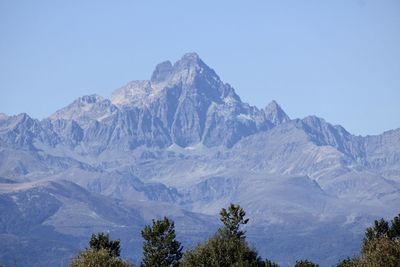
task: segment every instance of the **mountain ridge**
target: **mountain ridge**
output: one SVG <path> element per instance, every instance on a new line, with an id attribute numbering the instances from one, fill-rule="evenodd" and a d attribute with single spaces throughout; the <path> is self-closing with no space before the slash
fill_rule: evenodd
<path id="1" fill-rule="evenodd" d="M 157 65 L 149 80 L 130 82 L 114 91 L 108 99 L 94 94 L 80 97 L 43 120 L 34 119 L 23 113 L 15 116 L 0 115 L 0 211 L 9 214 L 11 218 L 23 218 L 24 225 L 13 226 L 11 221 L 0 219 L 0 239 L 10 245 L 0 249 L 0 261 L 12 264 L 12 256 L 24 257 L 12 246 L 37 240 L 52 240 L 58 257 L 69 257 L 85 245 L 92 231 L 109 231 L 135 252 L 123 251 L 123 256 L 135 261 L 140 259 L 140 228 L 154 217 L 171 216 L 177 222 L 177 232 L 187 249 L 216 230 L 218 210 L 232 202 L 242 204 L 251 220 L 249 227 L 249 240 L 263 256 L 285 264 L 306 257 L 328 266 L 358 250 L 365 227 L 376 217 L 392 217 L 398 212 L 396 203 L 400 203 L 400 128 L 372 136 L 355 136 L 339 125 L 333 125 L 316 116 L 309 116 L 302 119 L 291 119 L 274 99 L 262 109 L 243 102 L 230 85 L 226 83 L 194 53 L 189 53 L 173 64 L 167 60 Z M 59 267 L 59 262 L 48 254 L 38 252 L 37 256 L 27 253 L 21 266 L 31 262 Z M 38 202 L 31 209 L 42 217 L 29 221 L 28 213 L 21 213 L 21 203 L 37 194 Z M 110 214 L 118 214 L 122 222 L 114 220 Z M 41 229 L 42 237 L 37 236 L 34 229 Z M 309 240 L 318 240 L 321 235 L 320 246 Z M 138 220 L 129 219 L 136 213 Z M 74 200 L 74 196 L 88 196 Z"/>

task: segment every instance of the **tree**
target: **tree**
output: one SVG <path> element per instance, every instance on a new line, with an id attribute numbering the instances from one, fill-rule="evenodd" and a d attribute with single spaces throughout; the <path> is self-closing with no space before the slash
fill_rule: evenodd
<path id="1" fill-rule="evenodd" d="M 308 260 L 299 260 L 298 262 L 297 260 L 294 266 L 295 267 L 318 267 L 319 265 L 312 262 Z"/>
<path id="2" fill-rule="evenodd" d="M 360 262 L 359 258 L 355 257 L 351 258 L 347 258 L 339 262 L 336 266 L 337 267 L 355 267 L 359 266 Z"/>
<path id="3" fill-rule="evenodd" d="M 245 238 L 245 231 L 240 230 L 240 226 L 248 223 L 249 219 L 245 219 L 246 214 L 243 209 L 239 205 L 235 205 L 231 203 L 227 211 L 224 207 L 220 213 L 220 219 L 224 226 L 221 231 L 224 231 L 228 238 Z"/>
<path id="4" fill-rule="evenodd" d="M 365 256 L 370 255 L 368 256 L 374 255 L 378 258 L 378 251 L 381 255 L 385 255 L 390 258 L 387 254 L 393 252 L 395 257 L 397 253 L 396 247 L 400 245 L 400 214 L 394 217 L 390 224 L 382 218 L 379 221 L 377 220 L 374 221 L 374 226 L 367 228 L 365 233 L 366 237 L 363 242 L 362 248 L 362 252 Z M 400 262 L 400 257 L 398 257 L 398 258 Z"/>
<path id="5" fill-rule="evenodd" d="M 250 248 L 245 239 L 245 232 L 239 228 L 250 220 L 245 219 L 245 211 L 238 205 L 231 204 L 227 209 L 222 209 L 220 213 L 220 219 L 223 225 L 215 234 L 204 243 L 199 245 L 193 249 L 186 252 L 181 266 L 188 266 L 186 267 L 197 266 L 223 267 L 234 266 L 265 266 L 265 263 L 258 257 L 257 253 L 254 249 Z"/>
<path id="6" fill-rule="evenodd" d="M 142 230 L 141 234 L 145 241 L 143 247 L 143 255 L 142 266 L 149 267 L 179 266 L 180 259 L 182 258 L 182 248 L 181 243 L 175 240 L 176 236 L 175 231 L 174 222 L 169 220 L 166 216 L 163 220 L 152 221 L 152 226 L 148 225 Z"/>
<path id="7" fill-rule="evenodd" d="M 372 240 L 364 244 L 362 258 L 360 266 L 381 266 L 400 267 L 400 240 L 392 240 L 388 238 L 380 238 L 378 239 Z"/>
<path id="8" fill-rule="evenodd" d="M 216 234 L 205 243 L 199 245 L 195 248 L 186 252 L 183 260 L 181 266 L 188 267 L 202 266 L 207 267 L 217 267 L 240 266 L 264 266 L 264 262 L 258 257 L 256 251 L 250 248 L 244 240 L 238 240 L 235 242 L 230 241 L 223 238 L 218 234 Z"/>
<path id="9" fill-rule="evenodd" d="M 101 232 L 97 234 L 92 234 L 91 238 L 89 242 L 89 248 L 86 249 L 80 252 L 76 257 L 72 259 L 70 266 L 73 267 L 127 267 L 132 266 L 127 262 L 119 258 L 120 254 L 120 240 L 110 240 L 109 234 L 105 234 Z"/>
<path id="10" fill-rule="evenodd" d="M 110 256 L 109 250 L 101 248 L 102 249 L 88 249 L 84 250 L 76 257 L 70 262 L 70 267 L 128 267 L 132 266 L 128 262 L 124 261 L 117 257 Z"/>
<path id="11" fill-rule="evenodd" d="M 396 239 L 400 239 L 400 214 L 396 216 L 395 216 L 393 220 L 391 222 L 391 227 L 388 233 L 390 239 L 394 240 Z"/>
<path id="12" fill-rule="evenodd" d="M 96 250 L 104 249 L 108 251 L 110 256 L 115 257 L 119 257 L 120 255 L 120 241 L 118 240 L 110 240 L 109 234 L 107 232 L 106 236 L 103 232 L 99 232 L 97 235 L 93 234 L 92 235 L 90 240 L 89 243 L 91 249 Z"/>
<path id="13" fill-rule="evenodd" d="M 368 241 L 374 240 L 380 238 L 389 236 L 388 235 L 389 229 L 389 225 L 387 221 L 386 222 L 383 218 L 379 220 L 380 221 L 376 220 L 374 222 L 374 226 L 372 227 L 368 227 L 365 232 L 366 237 L 365 240 Z"/>
<path id="14" fill-rule="evenodd" d="M 266 259 L 265 262 L 265 267 L 279 267 L 279 265 L 277 263 L 273 262 L 270 260 Z"/>
<path id="15" fill-rule="evenodd" d="M 364 243 L 374 240 L 382 238 L 387 238 L 391 240 L 395 240 L 400 238 L 400 214 L 399 214 L 392 219 L 390 224 L 382 218 L 379 221 L 377 220 L 374 221 L 374 226 L 370 227 L 367 228 L 365 233 L 366 237 L 364 240 Z"/>
<path id="16" fill-rule="evenodd" d="M 358 258 L 350 258 L 341 262 L 336 266 L 341 267 L 352 267 L 387 266 L 396 267 L 400 266 L 400 214 L 394 217 L 390 224 L 382 218 L 382 219 L 374 221 L 374 225 L 366 229 L 364 239 L 361 250 L 361 256 Z"/>

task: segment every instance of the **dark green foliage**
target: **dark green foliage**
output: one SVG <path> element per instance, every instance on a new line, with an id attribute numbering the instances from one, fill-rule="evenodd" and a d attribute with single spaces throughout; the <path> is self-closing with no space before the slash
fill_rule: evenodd
<path id="1" fill-rule="evenodd" d="M 182 266 L 207 266 L 214 267 L 243 266 L 264 266 L 264 262 L 257 256 L 257 252 L 249 247 L 247 243 L 244 239 L 228 239 L 220 233 L 217 233 L 205 243 L 199 245 L 192 250 L 187 251 L 182 262 Z"/>
<path id="2" fill-rule="evenodd" d="M 297 260 L 294 266 L 295 267 L 318 267 L 319 265 L 312 262 L 308 260 L 299 260 L 298 262 Z"/>
<path id="3" fill-rule="evenodd" d="M 366 242 L 363 246 L 363 252 L 361 260 L 361 264 L 358 266 L 383 266 L 396 267 L 400 267 L 400 240 L 392 240 L 388 238 L 381 238 L 373 240 Z"/>
<path id="4" fill-rule="evenodd" d="M 102 249 L 87 249 L 83 251 L 76 257 L 70 262 L 70 267 L 128 267 L 133 266 L 128 263 L 122 260 L 117 257 L 110 256 L 109 250 L 101 248 Z"/>
<path id="5" fill-rule="evenodd" d="M 363 242 L 361 252 L 361 257 L 357 258 L 347 259 L 338 264 L 337 266 L 342 267 L 379 267 L 381 266 L 400 267 L 400 215 L 398 215 L 389 223 L 383 219 L 374 221 L 374 225 L 367 228 L 365 234 L 366 236 Z"/>
<path id="6" fill-rule="evenodd" d="M 369 227 L 367 228 L 365 233 L 366 237 L 366 241 L 369 241 L 383 237 L 387 237 L 389 230 L 389 225 L 387 221 L 386 222 L 383 218 L 378 221 L 379 220 L 375 220 L 374 225 L 373 227 Z"/>
<path id="7" fill-rule="evenodd" d="M 109 234 L 105 234 L 101 232 L 96 235 L 93 233 L 89 242 L 90 248 L 84 250 L 79 253 L 71 262 L 70 266 L 73 267 L 127 267 L 132 266 L 128 262 L 124 261 L 119 258 L 120 254 L 120 240 L 110 240 Z"/>
<path id="8" fill-rule="evenodd" d="M 393 239 L 392 240 L 396 239 L 400 239 L 400 214 L 396 216 L 395 216 L 393 220 L 391 222 L 391 227 L 388 234 L 389 234 L 389 238 Z"/>
<path id="9" fill-rule="evenodd" d="M 97 234 L 98 235 L 92 234 L 89 244 L 91 249 L 96 250 L 104 249 L 108 251 L 111 257 L 119 257 L 120 255 L 120 241 L 118 240 L 110 240 L 109 234 L 105 234 L 101 232 Z"/>
<path id="10" fill-rule="evenodd" d="M 390 226 L 388 222 L 383 219 L 374 222 L 374 226 L 367 229 L 366 233 L 366 237 L 364 240 L 362 248 L 362 255 L 360 263 L 360 266 L 400 266 L 400 222 L 399 215 L 392 220 Z"/>
<path id="11" fill-rule="evenodd" d="M 355 267 L 359 266 L 359 259 L 357 258 L 348 258 L 346 259 L 345 259 L 340 262 L 335 266 L 337 267 Z"/>
<path id="12" fill-rule="evenodd" d="M 278 264 L 267 259 L 265 261 L 265 267 L 279 267 L 279 265 Z"/>
<path id="13" fill-rule="evenodd" d="M 182 248 L 181 243 L 174 239 L 176 238 L 174 223 L 167 218 L 165 216 L 163 220 L 153 220 L 151 226 L 147 225 L 142 231 L 141 234 L 145 241 L 143 247 L 143 257 L 142 266 L 150 267 L 173 266 L 179 266 L 180 259 L 182 258 Z"/>
<path id="14" fill-rule="evenodd" d="M 223 225 L 215 234 L 204 243 L 186 252 L 182 262 L 182 245 L 176 240 L 174 222 L 165 217 L 161 220 L 153 220 L 151 225 L 146 226 L 142 231 L 142 235 L 145 241 L 143 248 L 143 261 L 141 266 L 152 267 L 176 267 L 180 265 L 184 267 L 270 267 L 279 267 L 279 265 L 267 259 L 262 261 L 255 250 L 249 246 L 246 240 L 245 231 L 240 228 L 250 220 L 245 218 L 246 212 L 238 205 L 231 204 L 227 209 L 222 209 L 220 213 L 220 219 Z M 347 258 L 338 263 L 336 267 L 379 267 L 383 266 L 394 267 L 400 267 L 400 214 L 389 223 L 383 219 L 374 221 L 374 225 L 366 229 L 360 257 Z M 71 261 L 70 267 L 125 267 L 133 266 L 119 258 L 120 252 L 120 240 L 110 240 L 109 234 L 100 233 L 96 235 L 93 234 L 89 242 L 90 248 L 83 251 Z M 307 260 L 298 260 L 293 267 L 318 267 L 319 265 Z"/>
<path id="15" fill-rule="evenodd" d="M 238 205 L 231 204 L 228 209 L 222 209 L 220 213 L 221 218 L 220 218 L 224 226 L 217 231 L 208 241 L 185 253 L 184 258 L 182 262 L 182 266 L 200 266 L 209 267 L 248 266 L 265 266 L 265 263 L 258 257 L 257 253 L 254 249 L 250 248 L 245 239 L 245 232 L 240 229 L 241 225 L 247 224 L 248 219 L 245 219 L 245 213 L 242 208 Z"/>
<path id="16" fill-rule="evenodd" d="M 220 219 L 224 225 L 225 226 L 221 229 L 226 232 L 225 234 L 229 237 L 245 238 L 245 232 L 241 230 L 240 231 L 240 226 L 243 225 L 247 224 L 249 220 L 244 218 L 246 214 L 242 208 L 238 205 L 230 204 L 227 211 L 224 207 L 220 213 Z"/>
<path id="17" fill-rule="evenodd" d="M 367 228 L 366 233 L 366 237 L 364 240 L 362 248 L 362 253 L 372 253 L 373 250 L 377 250 L 379 246 L 385 243 L 385 247 L 388 248 L 390 247 L 388 242 L 382 240 L 392 241 L 394 245 L 400 243 L 394 241 L 399 241 L 400 235 L 400 215 L 394 217 L 390 224 L 382 218 L 379 221 L 375 220 L 373 227 Z"/>

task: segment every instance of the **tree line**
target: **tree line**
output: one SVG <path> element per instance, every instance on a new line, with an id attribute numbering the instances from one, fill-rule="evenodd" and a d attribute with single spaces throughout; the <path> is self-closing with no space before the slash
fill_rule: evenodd
<path id="1" fill-rule="evenodd" d="M 231 204 L 227 209 L 223 208 L 220 213 L 220 219 L 223 225 L 209 239 L 193 248 L 184 252 L 181 244 L 176 238 L 174 222 L 166 217 L 160 220 L 153 220 L 151 224 L 144 227 L 141 233 L 144 240 L 141 267 L 198 267 L 280 267 L 277 263 L 267 259 L 262 259 L 254 248 L 249 245 L 246 239 L 246 232 L 241 228 L 249 222 L 244 210 L 239 205 Z M 389 223 L 383 219 L 375 221 L 373 226 L 367 228 L 359 256 L 345 259 L 338 263 L 336 267 L 400 267 L 400 214 Z M 109 234 L 99 233 L 91 236 L 88 247 L 75 256 L 70 263 L 70 267 L 133 267 L 134 265 L 120 258 L 120 240 L 111 240 Z M 305 259 L 296 261 L 293 267 L 318 267 L 317 263 Z"/>

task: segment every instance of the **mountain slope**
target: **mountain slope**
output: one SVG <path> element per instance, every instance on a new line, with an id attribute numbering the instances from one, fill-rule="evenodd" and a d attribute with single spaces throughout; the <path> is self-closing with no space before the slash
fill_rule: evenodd
<path id="1" fill-rule="evenodd" d="M 59 267 L 59 258 L 67 258 L 84 246 L 92 232 L 110 231 L 113 238 L 121 238 L 124 257 L 138 261 L 141 249 L 140 229 L 153 218 L 168 215 L 176 221 L 178 235 L 187 248 L 211 234 L 217 227 L 217 216 L 220 209 L 232 202 L 242 204 L 251 220 L 247 230 L 250 242 L 256 246 L 260 254 L 283 264 L 289 264 L 300 258 L 308 258 L 319 262 L 323 266 L 329 266 L 357 251 L 365 227 L 377 217 L 392 217 L 397 213 L 400 200 L 400 129 L 392 130 L 376 136 L 354 136 L 340 126 L 332 125 L 321 118 L 310 116 L 303 119 L 291 119 L 275 101 L 271 101 L 263 110 L 243 102 L 230 85 L 226 83 L 194 53 L 189 53 L 173 64 L 168 61 L 158 64 L 148 81 L 133 81 L 114 91 L 109 99 L 94 95 L 81 97 L 42 121 L 31 118 L 26 114 L 11 116 L 0 114 L 0 210 L 2 215 L 0 238 L 5 245 L 0 251 L 0 262 L 10 263 L 17 258 L 20 266 L 28 266 L 30 262 Z M 30 246 L 36 242 L 54 248 L 53 250 L 29 251 Z"/>

